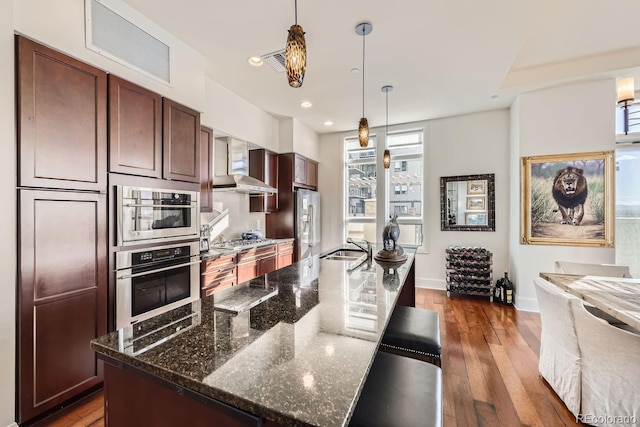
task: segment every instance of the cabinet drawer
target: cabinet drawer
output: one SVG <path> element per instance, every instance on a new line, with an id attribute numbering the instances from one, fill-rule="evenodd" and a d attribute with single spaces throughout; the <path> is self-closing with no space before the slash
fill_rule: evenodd
<path id="1" fill-rule="evenodd" d="M 218 281 L 213 283 L 207 287 L 203 287 L 201 291 L 201 297 L 205 297 L 211 295 L 224 289 L 226 289 L 237 284 L 237 281 L 234 275 L 234 277 L 222 281 Z"/>
<path id="2" fill-rule="evenodd" d="M 276 245 L 270 245 L 251 249 L 238 253 L 238 264 L 243 263 L 250 262 L 276 254 Z"/>
<path id="3" fill-rule="evenodd" d="M 222 256 L 218 258 L 212 259 L 207 259 L 202 262 L 201 272 L 205 274 L 227 269 L 234 268 L 236 264 L 236 254 L 228 255 Z"/>
<path id="4" fill-rule="evenodd" d="M 201 279 L 201 287 L 204 288 L 214 285 L 214 284 L 222 281 L 226 281 L 231 279 L 236 280 L 237 275 L 237 271 L 234 265 L 234 268 L 216 271 L 208 273 L 202 274 Z"/>
<path id="5" fill-rule="evenodd" d="M 277 250 L 278 254 L 283 254 L 287 252 L 293 252 L 293 241 L 289 242 L 281 243 L 277 244 Z"/>

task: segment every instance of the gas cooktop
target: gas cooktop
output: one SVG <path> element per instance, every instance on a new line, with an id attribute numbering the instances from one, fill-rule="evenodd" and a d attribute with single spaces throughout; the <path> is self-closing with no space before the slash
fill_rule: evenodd
<path id="1" fill-rule="evenodd" d="M 237 239 L 219 243 L 215 243 L 211 246 L 214 248 L 223 249 L 233 249 L 235 250 L 261 246 L 273 243 L 275 242 L 274 239 L 262 238 L 258 238 L 254 239 Z"/>

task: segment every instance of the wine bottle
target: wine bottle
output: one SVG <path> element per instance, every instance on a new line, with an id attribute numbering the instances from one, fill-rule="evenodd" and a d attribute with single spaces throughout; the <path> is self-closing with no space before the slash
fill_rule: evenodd
<path id="1" fill-rule="evenodd" d="M 505 272 L 504 278 L 505 297 L 505 301 L 504 303 L 508 305 L 513 305 L 513 285 L 511 281 L 510 281 L 508 277 L 507 272 Z"/>

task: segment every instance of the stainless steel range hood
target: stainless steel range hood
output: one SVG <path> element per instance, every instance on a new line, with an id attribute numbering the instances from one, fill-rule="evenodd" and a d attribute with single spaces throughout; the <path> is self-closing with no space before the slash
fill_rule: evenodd
<path id="1" fill-rule="evenodd" d="M 249 148 L 249 143 L 229 137 L 215 138 L 214 151 L 214 172 L 222 171 L 228 173 L 224 175 L 215 175 L 212 180 L 214 190 L 233 191 L 241 193 L 258 194 L 274 194 L 278 192 L 277 188 L 271 186 L 255 178 L 248 176 Z"/>

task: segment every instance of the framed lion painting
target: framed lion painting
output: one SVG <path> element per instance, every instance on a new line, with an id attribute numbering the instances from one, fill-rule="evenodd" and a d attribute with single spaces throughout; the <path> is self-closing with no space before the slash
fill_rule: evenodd
<path id="1" fill-rule="evenodd" d="M 612 247 L 614 242 L 613 232 L 614 218 L 613 168 L 614 162 L 613 151 L 527 157 L 523 157 L 521 167 L 521 243 L 528 244 Z"/>

